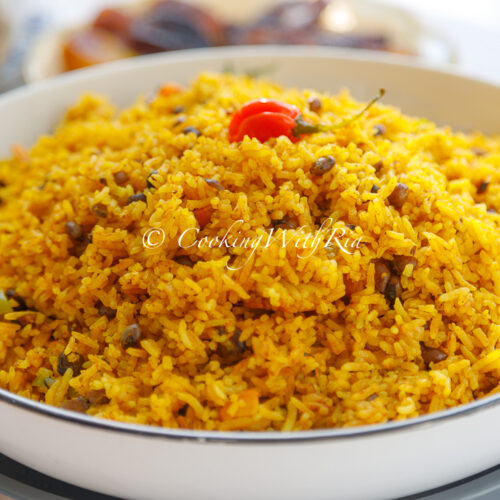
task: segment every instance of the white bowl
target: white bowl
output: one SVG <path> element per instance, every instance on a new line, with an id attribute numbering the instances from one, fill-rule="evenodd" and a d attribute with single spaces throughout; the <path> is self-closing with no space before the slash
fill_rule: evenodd
<path id="1" fill-rule="evenodd" d="M 308 498 L 371 499 L 403 496 L 439 486 L 492 467 L 500 462 L 500 435 L 497 430 L 500 413 L 500 394 L 453 409 L 409 420 L 367 427 L 288 433 L 211 432 L 176 430 L 130 425 L 97 419 L 36 403 L 0 390 L 0 450 L 10 457 L 47 474 L 80 486 L 120 497 L 148 499 L 183 499 Z M 400 106 L 405 113 L 419 115 L 465 130 L 479 129 L 488 133 L 500 132 L 497 116 L 490 111 L 500 106 L 500 87 L 461 76 L 448 70 L 439 71 L 413 65 L 403 58 L 323 48 L 289 47 L 243 47 L 180 52 L 132 59 L 69 74 L 0 96 L 0 155 L 7 155 L 12 143 L 31 144 L 39 134 L 49 132 L 67 107 L 84 91 L 104 92 L 119 106 L 130 104 L 139 93 L 148 94 L 165 80 L 187 82 L 201 70 L 220 70 L 229 62 L 239 70 L 272 65 L 271 78 L 290 85 L 311 87 L 334 92 L 347 86 L 358 99 L 366 99 L 376 94 L 380 86 L 387 89 L 385 102 Z"/>

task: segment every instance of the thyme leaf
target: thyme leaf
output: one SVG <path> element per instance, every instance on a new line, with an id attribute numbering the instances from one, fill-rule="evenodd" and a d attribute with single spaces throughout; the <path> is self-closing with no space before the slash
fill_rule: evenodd
<path id="1" fill-rule="evenodd" d="M 296 124 L 291 133 L 298 138 L 301 135 L 305 135 L 323 132 L 332 131 L 349 125 L 360 118 L 364 114 L 378 101 L 385 95 L 385 89 L 381 88 L 378 95 L 369 101 L 361 111 L 350 117 L 335 124 L 330 125 L 320 124 L 312 124 L 308 122 L 300 114 L 296 119 Z"/>

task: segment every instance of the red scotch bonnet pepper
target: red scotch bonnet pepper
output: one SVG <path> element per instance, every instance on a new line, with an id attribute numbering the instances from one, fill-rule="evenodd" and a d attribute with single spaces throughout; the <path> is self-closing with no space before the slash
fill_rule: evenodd
<path id="1" fill-rule="evenodd" d="M 238 111 L 233 116 L 229 128 L 229 138 L 230 142 L 239 142 L 247 135 L 260 141 L 264 142 L 273 137 L 284 135 L 293 141 L 297 141 L 298 137 L 293 136 L 292 132 L 296 124 L 296 119 L 300 114 L 299 108 L 276 100 L 268 99 L 258 99 L 247 103 Z"/>
<path id="2" fill-rule="evenodd" d="M 299 141 L 302 136 L 319 132 L 330 131 L 346 126 L 360 117 L 377 101 L 385 94 L 385 90 L 381 89 L 378 96 L 371 100 L 360 112 L 349 118 L 333 125 L 313 124 L 305 121 L 298 107 L 272 99 L 260 99 L 251 101 L 245 104 L 233 116 L 230 123 L 228 137 L 230 142 L 241 142 L 245 136 L 255 138 L 261 142 L 265 142 L 273 137 L 286 136 L 293 142 Z"/>

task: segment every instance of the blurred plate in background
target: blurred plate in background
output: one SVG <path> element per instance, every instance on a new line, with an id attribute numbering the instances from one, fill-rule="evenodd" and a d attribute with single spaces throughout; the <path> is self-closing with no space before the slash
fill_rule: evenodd
<path id="1" fill-rule="evenodd" d="M 244 45 L 263 44 L 320 44 L 347 47 L 377 49 L 402 54 L 432 63 L 453 62 L 455 57 L 452 47 L 436 33 L 432 32 L 416 20 L 413 15 L 402 9 L 365 0 L 333 0 L 329 3 L 325 1 L 318 19 L 316 30 L 305 27 L 307 15 L 314 16 L 314 8 L 323 2 L 288 2 L 286 7 L 280 11 L 278 6 L 286 3 L 273 0 L 256 0 L 244 3 L 219 0 L 187 0 L 186 4 L 199 6 L 215 19 L 229 34 L 226 40 L 214 44 L 240 44 Z M 70 14 L 64 18 L 59 12 L 59 22 L 44 32 L 28 51 L 22 69 L 25 82 L 37 81 L 87 64 L 84 58 L 78 57 L 89 50 L 95 50 L 95 45 L 105 45 L 104 49 L 97 47 L 103 60 L 119 58 L 142 53 L 127 50 L 117 38 L 109 40 L 108 32 L 104 44 L 100 36 L 97 41 L 89 27 L 104 6 L 120 4 L 123 11 L 137 17 L 157 3 L 152 1 L 138 2 L 94 1 L 89 3 L 82 22 L 76 25 L 69 21 L 61 24 L 61 19 L 73 19 Z M 72 55 L 69 64 L 67 54 L 68 40 L 74 40 L 80 53 L 77 58 Z M 195 23 L 195 16 L 187 11 L 185 20 Z M 189 42 L 178 48 L 191 48 L 192 34 Z M 276 21 L 288 29 L 276 29 Z M 147 51 L 159 51 L 148 46 Z"/>

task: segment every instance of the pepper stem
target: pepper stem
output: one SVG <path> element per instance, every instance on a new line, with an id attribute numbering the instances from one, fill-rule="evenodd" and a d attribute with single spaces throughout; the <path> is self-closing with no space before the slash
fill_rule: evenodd
<path id="1" fill-rule="evenodd" d="M 330 125 L 320 124 L 312 124 L 305 121 L 301 114 L 296 119 L 296 124 L 292 132 L 293 135 L 297 137 L 303 135 L 335 130 L 346 126 L 352 123 L 361 117 L 365 113 L 378 101 L 385 95 L 385 89 L 381 88 L 378 95 L 369 101 L 367 105 L 359 112 L 352 116 L 335 124 Z"/>

